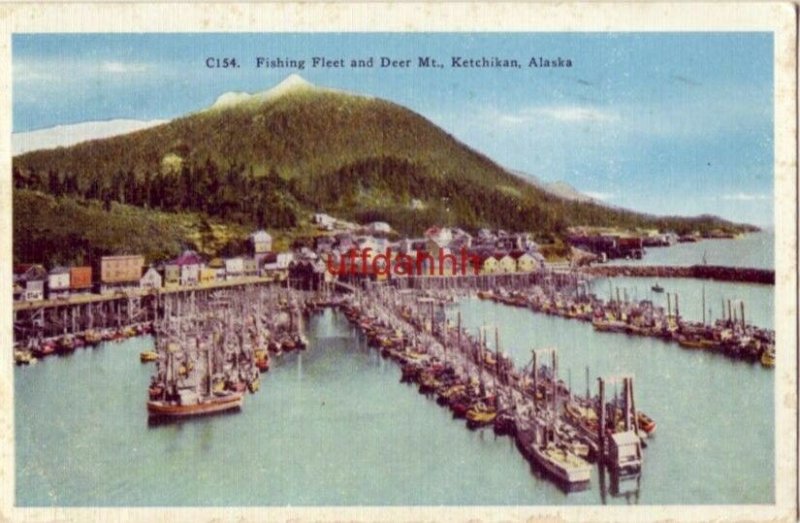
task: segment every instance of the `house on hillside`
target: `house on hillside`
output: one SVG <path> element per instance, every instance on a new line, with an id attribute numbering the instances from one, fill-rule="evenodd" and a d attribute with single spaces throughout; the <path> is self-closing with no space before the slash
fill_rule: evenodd
<path id="1" fill-rule="evenodd" d="M 377 222 L 373 222 L 367 225 L 366 228 L 371 234 L 387 234 L 393 232 L 391 227 L 388 223 L 379 221 Z"/>
<path id="2" fill-rule="evenodd" d="M 250 234 L 249 241 L 251 249 L 251 254 L 257 259 L 261 259 L 268 253 L 272 251 L 273 241 L 270 234 L 263 230 L 260 230 Z"/>
<path id="3" fill-rule="evenodd" d="M 336 222 L 336 219 L 324 213 L 315 213 L 312 218 L 312 223 L 322 230 L 333 230 Z"/>

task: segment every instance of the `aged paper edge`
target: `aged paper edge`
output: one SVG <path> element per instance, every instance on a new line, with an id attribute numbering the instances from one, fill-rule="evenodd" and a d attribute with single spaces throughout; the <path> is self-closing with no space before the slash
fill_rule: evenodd
<path id="1" fill-rule="evenodd" d="M 775 169 L 774 186 L 776 279 L 775 320 L 778 347 L 775 394 L 776 476 L 774 505 L 664 506 L 401 507 L 278 507 L 262 508 L 228 507 L 179 508 L 18 508 L 14 506 L 14 450 L 11 294 L 0 293 L 0 404 L 0 521 L 102 521 L 313 520 L 441 520 L 510 521 L 525 520 L 640 521 L 644 520 L 719 521 L 796 520 L 797 514 L 797 202 L 796 81 L 797 77 L 796 12 L 793 3 L 630 3 L 598 4 L 378 2 L 281 3 L 231 3 L 98 3 L 0 4 L 0 159 L 2 166 L 0 184 L 0 253 L 0 281 L 11 282 L 11 166 L 10 157 L 11 117 L 11 35 L 15 33 L 64 32 L 512 32 L 562 31 L 567 32 L 765 31 L 774 33 Z"/>

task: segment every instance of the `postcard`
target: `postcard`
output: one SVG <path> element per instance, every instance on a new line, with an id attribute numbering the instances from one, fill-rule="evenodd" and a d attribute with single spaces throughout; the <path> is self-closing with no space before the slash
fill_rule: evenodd
<path id="1" fill-rule="evenodd" d="M 484 4 L 480 3 L 62 4 L 0 6 L 0 122 L 2 262 L 2 325 L 0 515 L 10 521 L 82 520 L 430 520 L 795 520 L 797 513 L 797 287 L 796 12 L 789 4 Z"/>

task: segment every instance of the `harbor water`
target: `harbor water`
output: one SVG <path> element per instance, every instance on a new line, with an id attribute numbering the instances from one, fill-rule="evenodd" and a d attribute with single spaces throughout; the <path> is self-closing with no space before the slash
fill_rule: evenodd
<path id="1" fill-rule="evenodd" d="M 660 247 L 646 247 L 646 254 L 641 260 L 627 259 L 612 260 L 610 263 L 618 265 L 647 265 L 688 266 L 705 264 L 721 266 L 772 269 L 774 268 L 774 229 L 765 229 L 759 232 L 746 234 L 736 239 L 723 239 L 705 240 L 693 243 L 678 243 L 668 248 Z"/>
<path id="2" fill-rule="evenodd" d="M 453 321 L 460 309 L 464 326 L 474 332 L 485 324 L 499 327 L 501 347 L 521 366 L 529 361 L 531 348 L 557 347 L 561 377 L 578 393 L 586 394 L 586 366 L 591 374 L 590 387 L 595 392 L 597 375 L 634 374 L 637 407 L 655 419 L 659 425 L 645 452 L 644 471 L 637 491 L 621 497 L 604 492 L 595 469 L 589 490 L 567 494 L 533 472 L 508 437 L 496 437 L 491 429 L 473 432 L 413 386 L 400 383 L 400 367 L 380 357 L 342 315 L 328 309 L 308 320 L 309 350 L 273 358 L 272 369 L 263 376 L 260 392 L 247 396 L 242 412 L 149 426 L 145 404 L 152 365 L 139 363 L 138 353 L 154 346 L 151 337 L 136 338 L 41 361 L 30 367 L 15 367 L 16 502 L 17 506 L 208 506 L 435 505 L 702 504 L 750 504 L 774 502 L 774 372 L 760 366 L 650 338 L 595 332 L 589 324 L 471 298 L 447 309 Z M 679 293 L 681 314 L 691 319 L 702 319 L 701 295 L 705 287 L 707 305 L 717 317 L 722 299 L 744 300 L 748 322 L 772 328 L 774 287 L 692 280 L 661 280 L 665 293 Z M 634 278 L 611 280 L 613 286 L 644 299 L 654 281 Z M 597 279 L 591 288 L 607 299 L 608 279 Z"/>

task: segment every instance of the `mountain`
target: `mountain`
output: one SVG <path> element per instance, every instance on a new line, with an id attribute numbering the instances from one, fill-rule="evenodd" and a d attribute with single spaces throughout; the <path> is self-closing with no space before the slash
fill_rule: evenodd
<path id="1" fill-rule="evenodd" d="M 602 204 L 602 202 L 590 196 L 579 191 L 565 181 L 559 181 L 547 182 L 536 176 L 522 171 L 514 170 L 509 170 L 510 173 L 531 184 L 549 194 L 567 200 L 577 202 L 590 202 Z"/>
<path id="2" fill-rule="evenodd" d="M 225 222 L 285 231 L 305 224 L 312 212 L 323 211 L 343 219 L 360 222 L 385 221 L 402 234 L 419 234 L 432 224 L 455 225 L 471 230 L 486 227 L 533 231 L 544 241 L 565 236 L 567 227 L 586 224 L 631 227 L 641 226 L 690 230 L 733 226 L 719 219 L 660 218 L 561 197 L 507 171 L 486 156 L 466 146 L 422 116 L 392 102 L 315 86 L 293 75 L 279 85 L 261 93 L 228 93 L 220 96 L 212 106 L 162 124 L 128 134 L 84 142 L 65 148 L 29 152 L 13 158 L 15 192 L 38 191 L 67 198 L 103 201 L 103 209 L 110 210 L 114 202 L 174 213 L 197 213 Z M 33 234 L 37 231 L 15 229 L 15 234 Z"/>
<path id="3" fill-rule="evenodd" d="M 89 140 L 93 140 L 121 135 L 166 123 L 167 120 L 154 120 L 146 121 L 127 119 L 113 119 L 115 120 L 86 122 L 67 125 L 60 125 L 49 128 L 12 134 L 12 155 L 16 156 L 31 151 L 61 147 L 65 147 Z"/>
<path id="4" fill-rule="evenodd" d="M 304 79 L 299 74 L 291 74 L 277 85 L 265 91 L 257 93 L 233 92 L 228 92 L 219 96 L 215 102 L 208 110 L 223 109 L 248 104 L 257 104 L 276 99 L 282 96 L 309 90 L 322 90 Z"/>

